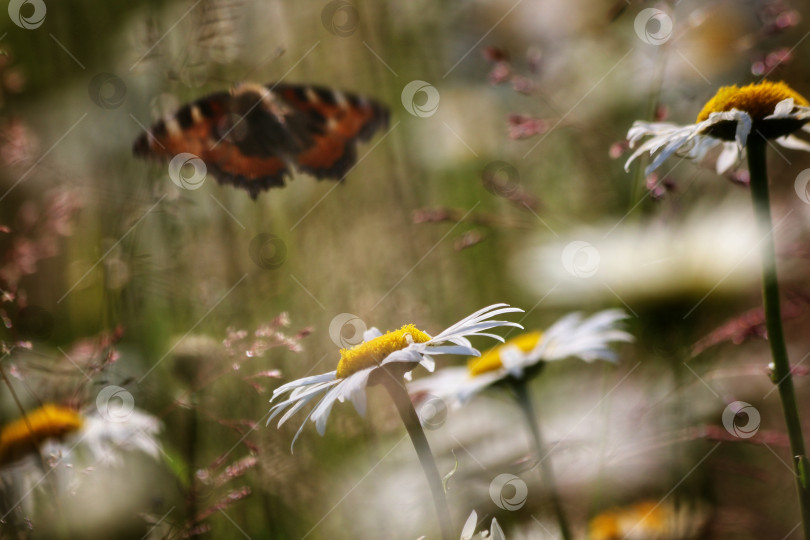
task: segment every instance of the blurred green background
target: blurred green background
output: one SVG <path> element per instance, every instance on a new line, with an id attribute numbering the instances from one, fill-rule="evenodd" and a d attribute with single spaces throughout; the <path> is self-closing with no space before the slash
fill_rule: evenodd
<path id="1" fill-rule="evenodd" d="M 372 388 L 368 417 L 362 420 L 349 404 L 335 407 L 323 439 L 308 425 L 291 456 L 288 445 L 304 414 L 279 430 L 264 425 L 271 390 L 282 382 L 335 369 L 340 339 L 329 323 L 344 312 L 384 331 L 411 322 L 432 334 L 491 302 L 507 302 L 527 310 L 518 320 L 527 328 L 543 328 L 568 311 L 625 308 L 638 343 L 622 347 L 618 366 L 569 362 L 549 367 L 535 385 L 537 408 L 550 441 L 562 441 L 552 458 L 578 538 L 587 536 L 589 520 L 605 510 L 650 500 L 666 509 L 667 526 L 642 538 L 798 538 L 798 516 L 778 399 L 767 378 L 768 344 L 736 318 L 760 305 L 757 251 L 744 169 L 718 178 L 710 164 L 672 163 L 659 171 L 660 188 L 651 192 L 636 165 L 626 174 L 621 144 L 633 120 L 660 118 L 688 124 L 720 85 L 755 81 L 765 72 L 810 96 L 808 8 L 800 2 L 745 1 L 677 2 L 546 1 L 442 2 L 299 1 L 47 2 L 45 19 L 28 29 L 0 16 L 2 95 L 0 103 L 0 219 L 5 265 L 24 299 L 6 302 L 5 347 L 31 340 L 31 349 L 15 348 L 2 359 L 26 408 L 45 401 L 89 403 L 106 384 L 125 386 L 139 408 L 162 418 L 164 454 L 158 464 L 127 463 L 117 488 L 77 491 L 72 497 L 120 518 L 112 523 L 71 518 L 54 529 L 47 515 L 32 515 L 32 530 L 13 529 L 19 537 L 176 538 L 196 531 L 214 538 L 432 538 L 438 535 L 429 496 L 413 451 L 389 401 Z M 390 107 L 391 125 L 359 148 L 360 161 L 340 186 L 302 174 L 252 201 L 245 192 L 208 178 L 198 190 L 180 190 L 169 180 L 166 165 L 133 158 L 131 144 L 144 127 L 191 100 L 245 81 L 280 81 L 326 85 L 370 96 Z M 443 474 L 458 466 L 447 492 L 458 529 L 470 511 L 500 519 L 508 538 L 555 538 L 550 509 L 517 411 L 495 393 L 449 415 L 442 428 L 428 433 Z M 794 191 L 794 178 L 810 164 L 810 155 L 781 150 L 769 156 L 783 287 L 792 309 L 787 329 L 792 362 L 801 363 L 810 349 L 806 328 L 808 204 Z M 497 507 L 487 492 L 490 480 L 502 472 L 516 473 L 530 485 L 526 505 L 514 513 Z M 121 329 L 114 363 L 89 355 L 82 365 L 89 381 L 65 355 L 77 341 Z M 762 415 L 758 434 L 742 441 L 723 429 L 721 415 L 728 402 L 749 401 Z M 573 276 L 560 254 L 571 241 L 587 241 L 600 257 L 590 277 Z M 638 16 L 647 7 L 667 12 L 675 26 L 660 45 L 637 33 Z M 290 321 L 282 330 L 301 350 L 278 341 L 254 354 L 254 332 L 285 312 Z M 425 105 L 426 93 L 403 99 L 404 86 L 419 79 L 438 90 L 438 107 L 419 117 L 406 108 Z M 735 340 L 693 352 L 697 342 L 732 319 Z M 21 305 L 41 309 L 39 332 L 19 336 Z M 120 492 L 145 473 L 151 481 L 124 505 L 113 504 Z M 214 483 L 229 464 L 253 456 L 256 464 Z M 0 418 L 9 421 L 20 413 L 4 386 Z M 262 248 L 263 264 L 249 246 L 261 234 L 282 241 Z M 529 119 L 540 132 L 521 140 L 509 134 Z M 799 404 L 807 412 L 807 381 L 797 377 Z M 33 254 L 18 250 L 20 238 L 39 239 Z M 440 209 L 440 219 L 425 221 L 426 209 Z M 18 6 L 26 18 L 38 9 L 29 3 Z"/>

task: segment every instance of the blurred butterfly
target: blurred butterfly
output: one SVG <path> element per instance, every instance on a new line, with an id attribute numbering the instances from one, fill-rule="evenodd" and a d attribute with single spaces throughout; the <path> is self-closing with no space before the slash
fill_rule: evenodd
<path id="1" fill-rule="evenodd" d="M 182 107 L 173 115 L 155 123 L 149 131 L 141 134 L 134 144 L 133 151 L 136 156 L 170 159 L 181 153 L 194 154 L 204 162 L 208 171 L 222 183 L 244 188 L 254 200 L 262 190 L 285 186 L 285 178 L 293 169 L 310 174 L 319 179 L 342 180 L 357 162 L 357 141 L 367 141 L 378 129 L 388 127 L 389 112 L 385 107 L 366 97 L 316 86 L 281 84 L 263 86 L 255 83 L 241 83 L 228 92 L 214 93 Z"/>

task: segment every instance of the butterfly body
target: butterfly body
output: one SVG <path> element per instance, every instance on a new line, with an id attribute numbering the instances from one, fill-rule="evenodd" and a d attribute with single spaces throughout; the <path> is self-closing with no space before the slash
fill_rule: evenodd
<path id="1" fill-rule="evenodd" d="M 142 133 L 135 142 L 133 150 L 137 156 L 170 159 L 179 153 L 191 153 L 203 160 L 207 168 L 220 182 L 245 188 L 254 199 L 262 190 L 285 186 L 285 178 L 293 169 L 310 174 L 320 179 L 342 180 L 357 161 L 356 142 L 368 140 L 379 129 L 388 126 L 388 110 L 373 100 L 353 94 L 316 86 L 281 84 L 263 86 L 252 83 L 242 83 L 229 92 L 214 93 L 183 106 L 173 115 L 154 124 L 148 133 Z"/>

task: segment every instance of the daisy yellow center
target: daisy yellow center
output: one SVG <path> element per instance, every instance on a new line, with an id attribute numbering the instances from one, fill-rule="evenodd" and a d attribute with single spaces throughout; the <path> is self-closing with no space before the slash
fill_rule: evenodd
<path id="1" fill-rule="evenodd" d="M 57 438 L 78 430 L 82 427 L 83 423 L 82 417 L 72 409 L 51 404 L 47 404 L 28 413 L 24 417 L 13 421 L 5 425 L 0 432 L 0 463 L 17 458 L 22 454 L 37 446 L 41 442 L 49 438 Z"/>
<path id="2" fill-rule="evenodd" d="M 762 81 L 762 82 L 741 87 L 733 86 L 721 87 L 714 96 L 704 106 L 697 118 L 697 122 L 707 120 L 711 113 L 730 111 L 734 109 L 745 112 L 755 120 L 761 120 L 773 113 L 777 103 L 792 97 L 796 106 L 806 106 L 810 105 L 806 99 L 783 82 Z"/>
<path id="3" fill-rule="evenodd" d="M 667 530 L 668 510 L 658 503 L 644 501 L 626 508 L 609 510 L 601 513 L 591 520 L 589 526 L 589 539 L 594 540 L 613 540 L 626 537 L 632 529 L 644 537 L 657 537 Z"/>
<path id="4" fill-rule="evenodd" d="M 383 335 L 348 349 L 340 349 L 341 357 L 337 367 L 336 378 L 344 378 L 363 369 L 379 365 L 391 353 L 404 349 L 412 343 L 423 343 L 429 341 L 431 337 L 418 329 L 410 323 L 395 331 L 390 331 Z"/>
<path id="5" fill-rule="evenodd" d="M 589 534 L 588 538 L 592 540 L 613 540 L 621 538 L 621 530 L 617 516 L 612 512 L 603 512 L 591 520 L 589 527 Z"/>
<path id="6" fill-rule="evenodd" d="M 512 346 L 516 347 L 524 353 L 528 353 L 536 347 L 542 337 L 542 333 L 538 331 L 525 333 L 483 353 L 480 357 L 470 359 L 468 363 L 468 370 L 471 376 L 477 376 L 487 372 L 494 371 L 503 367 L 501 356 L 501 352 L 504 347 Z"/>
<path id="7" fill-rule="evenodd" d="M 651 502 L 643 502 L 636 504 L 633 508 L 637 515 L 640 516 L 639 522 L 642 530 L 652 532 L 664 532 L 666 524 L 666 511 L 657 503 Z"/>

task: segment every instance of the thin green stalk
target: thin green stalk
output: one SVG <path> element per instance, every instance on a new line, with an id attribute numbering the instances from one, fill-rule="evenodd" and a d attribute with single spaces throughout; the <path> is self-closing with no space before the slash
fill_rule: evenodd
<path id="1" fill-rule="evenodd" d="M 763 300 L 767 332 L 773 360 L 772 381 L 777 385 L 785 418 L 794 465 L 805 540 L 810 540 L 810 494 L 808 490 L 806 453 L 782 324 L 772 221 L 770 209 L 766 160 L 766 140 L 758 134 L 752 134 L 748 139 L 747 148 L 750 182 L 753 203 L 761 238 L 761 252 L 763 283 Z"/>
<path id="2" fill-rule="evenodd" d="M 534 410 L 526 380 L 521 379 L 513 379 L 512 387 L 516 395 L 518 403 L 523 411 L 532 435 L 542 476 L 550 494 L 552 505 L 556 515 L 563 540 L 571 540 L 572 536 L 557 487 L 553 467 L 546 451 L 539 425 Z"/>
<path id="3" fill-rule="evenodd" d="M 437 513 L 443 540 L 452 540 L 454 536 L 447 502 L 441 478 L 419 418 L 413 406 L 407 391 L 402 383 L 392 377 L 384 377 L 383 385 L 389 393 L 406 428 L 416 451 L 430 487 Z"/>

